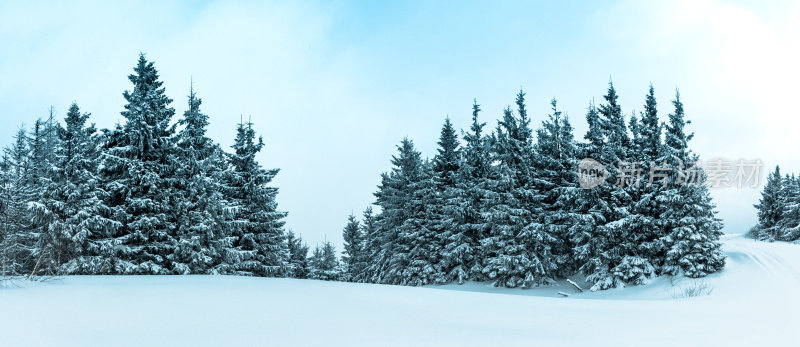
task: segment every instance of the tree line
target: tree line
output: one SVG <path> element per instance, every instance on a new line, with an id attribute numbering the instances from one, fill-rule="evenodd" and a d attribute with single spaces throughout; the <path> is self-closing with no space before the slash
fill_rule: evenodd
<path id="1" fill-rule="evenodd" d="M 684 109 L 678 92 L 672 102 L 674 109 L 664 124 L 659 120 L 653 86 L 645 96 L 644 111 L 625 119 L 613 83 L 609 83 L 602 105 L 589 104 L 586 116 L 589 128 L 582 142 L 575 139 L 569 118 L 561 113 L 553 99 L 552 110 L 534 131 L 522 90 L 516 95 L 515 108 L 507 107 L 491 133 L 479 118 L 480 105 L 473 103 L 471 127 L 459 135 L 448 118 L 443 122 L 436 155 L 425 160 L 409 138 L 402 139 L 391 161 L 392 169 L 383 174 L 375 198 L 378 214 L 368 209 L 360 220 L 351 215 L 343 232 L 345 243 L 341 277 L 349 281 L 409 285 L 422 285 L 484 280 L 503 287 L 528 287 L 551 283 L 557 279 L 581 276 L 596 290 L 644 283 L 657 275 L 682 275 L 700 278 L 725 267 L 719 241 L 722 227 L 706 185 L 702 168 L 695 167 L 693 182 L 685 170 L 699 158 L 688 146 L 693 134 L 687 133 Z M 606 175 L 596 187 L 584 187 L 578 168 L 587 158 L 601 165 Z"/>
<path id="2" fill-rule="evenodd" d="M 750 235 L 754 238 L 764 241 L 793 241 L 800 240 L 800 179 L 793 174 L 781 175 L 780 167 L 776 166 L 775 170 L 769 174 L 758 204 L 754 205 L 758 212 L 758 224 L 750 230 Z"/>
<path id="3" fill-rule="evenodd" d="M 278 189 L 269 185 L 279 169 L 263 169 L 255 157 L 265 146 L 250 122 L 240 122 L 236 127 L 235 143 L 229 153 L 205 135 L 209 117 L 200 111 L 201 101 L 192 88 L 188 97 L 188 108 L 179 120 L 174 121 L 175 111 L 152 62 L 141 54 L 132 74 L 128 76 L 133 88 L 123 93 L 126 103 L 122 112 L 124 122 L 111 129 L 98 129 L 88 122 L 90 114 L 81 112 L 77 104 L 71 104 L 62 125 L 51 111 L 49 118 L 37 120 L 31 129 L 20 128 L 13 144 L 5 148 L 0 166 L 0 265 L 3 276 L 27 275 L 38 276 L 69 274 L 233 274 L 263 276 L 286 276 L 295 273 L 284 228 L 285 212 L 279 210 L 275 200 Z"/>
<path id="4" fill-rule="evenodd" d="M 724 267 L 719 241 L 722 227 L 700 170 L 697 183 L 688 185 L 684 168 L 698 157 L 688 146 L 692 136 L 677 92 L 667 122 L 659 121 L 652 85 L 639 115 L 623 116 L 614 85 L 610 83 L 602 105 L 590 104 L 586 116 L 589 127 L 583 142 L 575 139 L 570 121 L 552 100 L 552 112 L 534 129 L 526 108 L 524 91 L 517 94 L 515 108 L 507 107 L 491 132 L 479 118 L 480 106 L 473 102 L 471 126 L 459 134 L 448 118 L 442 125 L 436 156 L 425 160 L 409 138 L 402 140 L 375 194 L 375 210 L 368 208 L 359 219 L 351 214 L 343 231 L 343 255 L 340 259 L 333 244 L 327 241 L 310 252 L 303 240 L 283 225 L 287 213 L 277 208 L 277 188 L 270 185 L 279 169 L 264 169 L 255 157 L 265 146 L 249 121 L 237 123 L 233 150 L 227 151 L 205 135 L 209 117 L 200 111 L 201 100 L 191 88 L 186 112 L 178 120 L 153 63 L 141 55 L 129 78 L 133 89 L 124 92 L 123 122 L 110 129 L 97 129 L 75 103 L 71 105 L 62 123 L 53 115 L 36 121 L 31 129 L 21 128 L 0 161 L 0 263 L 2 275 L 121 274 L 226 274 L 305 278 L 408 285 L 421 285 L 484 280 L 504 287 L 530 287 L 581 274 L 596 290 L 642 283 L 657 275 L 705 276 Z M 588 158 L 603 168 L 602 184 L 586 187 L 578 167 Z"/>

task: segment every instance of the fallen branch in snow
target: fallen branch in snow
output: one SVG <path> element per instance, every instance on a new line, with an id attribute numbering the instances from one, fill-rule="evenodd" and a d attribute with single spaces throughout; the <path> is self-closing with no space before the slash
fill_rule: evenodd
<path id="1" fill-rule="evenodd" d="M 559 291 L 558 294 L 564 296 L 564 297 L 568 297 L 569 295 L 569 294 Z"/>
<path id="2" fill-rule="evenodd" d="M 583 292 L 583 290 L 577 283 L 570 279 L 567 279 L 567 283 L 568 282 L 574 286 L 579 292 Z"/>

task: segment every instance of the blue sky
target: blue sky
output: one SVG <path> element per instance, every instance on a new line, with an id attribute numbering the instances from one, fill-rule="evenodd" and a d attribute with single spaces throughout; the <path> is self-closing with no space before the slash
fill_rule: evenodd
<path id="1" fill-rule="evenodd" d="M 675 87 L 679 88 L 696 137 L 692 146 L 705 158 L 762 158 L 768 168 L 778 164 L 797 172 L 800 168 L 795 153 L 800 144 L 796 131 L 800 125 L 795 101 L 800 77 L 800 6 L 791 2 L 706 1 L 512 2 L 421 1 L 417 2 L 246 2 L 224 1 L 188 2 L 77 2 L 0 2 L 0 81 L 0 143 L 9 143 L 18 127 L 45 115 L 52 104 L 61 118 L 72 101 L 76 101 L 101 128 L 121 121 L 122 92 L 130 87 L 127 77 L 141 51 L 154 60 L 179 115 L 184 111 L 191 78 L 211 120 L 209 135 L 227 147 L 232 143 L 235 122 L 250 117 L 268 145 L 259 158 L 264 166 L 282 168 L 277 180 L 280 207 L 289 211 L 288 226 L 314 244 L 326 238 L 341 244 L 341 230 L 349 213 L 359 214 L 373 199 L 372 194 L 401 137 L 410 136 L 426 156 L 433 155 L 441 122 L 449 115 L 457 127 L 467 127 L 473 97 L 483 106 L 483 119 L 491 125 L 522 86 L 536 124 L 549 112 L 549 100 L 555 97 L 576 126 L 576 137 L 581 138 L 586 128 L 582 115 L 591 99 L 600 100 L 610 78 L 615 81 L 625 113 L 641 110 L 649 82 L 655 85 L 661 116 L 666 119 Z M 728 232 L 742 232 L 755 222 L 756 190 L 713 190 Z"/>

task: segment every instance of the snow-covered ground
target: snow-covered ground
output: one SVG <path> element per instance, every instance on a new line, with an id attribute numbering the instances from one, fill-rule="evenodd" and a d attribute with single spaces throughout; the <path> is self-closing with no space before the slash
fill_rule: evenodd
<path id="1" fill-rule="evenodd" d="M 798 345 L 800 320 L 800 245 L 761 243 L 731 235 L 724 240 L 728 263 L 725 271 L 700 281 L 659 279 L 649 285 L 594 293 L 577 293 L 569 284 L 526 290 L 499 289 L 476 283 L 423 288 L 297 280 L 210 276 L 69 277 L 45 283 L 18 282 L 0 289 L 0 346 L 50 345 L 214 346 L 339 345 L 350 346 L 417 345 L 514 345 L 537 346 L 577 345 L 589 346 L 714 345 L 758 346 L 771 345 Z M 704 286 L 713 290 L 708 296 L 681 298 L 684 289 Z M 572 294 L 567 298 L 558 296 L 558 290 Z"/>

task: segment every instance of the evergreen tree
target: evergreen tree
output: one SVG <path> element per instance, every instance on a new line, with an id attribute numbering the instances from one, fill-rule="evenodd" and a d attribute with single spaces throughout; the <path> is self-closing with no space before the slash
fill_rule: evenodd
<path id="1" fill-rule="evenodd" d="M 343 230 L 344 248 L 344 254 L 342 259 L 347 271 L 347 276 L 346 280 L 351 281 L 356 278 L 358 274 L 362 272 L 364 264 L 362 262 L 364 258 L 363 254 L 364 250 L 364 237 L 360 223 L 352 213 L 348 218 L 348 221 Z"/>
<path id="2" fill-rule="evenodd" d="M 528 287 L 550 282 L 557 267 L 551 253 L 551 248 L 556 239 L 537 224 L 534 218 L 541 212 L 543 197 L 534 185 L 534 152 L 532 142 L 532 131 L 529 126 L 530 120 L 525 109 L 524 92 L 520 91 L 517 97 L 518 117 L 508 108 L 504 111 L 504 115 L 497 128 L 493 156 L 498 163 L 493 169 L 487 187 L 487 221 L 491 228 L 490 235 L 481 241 L 486 256 L 484 273 L 496 286 L 515 287 Z"/>
<path id="3" fill-rule="evenodd" d="M 800 183 L 793 173 L 790 177 L 787 173 L 782 183 L 782 193 L 780 197 L 780 202 L 779 207 L 782 211 L 777 227 L 780 232 L 776 238 L 783 241 L 795 241 L 800 239 Z"/>
<path id="4" fill-rule="evenodd" d="M 378 283 L 399 283 L 402 278 L 402 271 L 405 265 L 402 255 L 394 255 L 401 249 L 407 249 L 408 245 L 398 244 L 401 226 L 410 218 L 412 195 L 419 188 L 419 184 L 425 177 L 425 170 L 420 153 L 416 150 L 412 141 L 405 138 L 398 147 L 398 154 L 392 157 L 393 168 L 390 172 L 382 174 L 380 186 L 375 194 L 376 200 L 375 204 L 381 208 L 381 212 L 376 222 L 376 230 L 375 237 L 368 239 L 368 248 L 370 252 L 370 264 L 367 271 L 370 277 L 368 281 Z"/>
<path id="5" fill-rule="evenodd" d="M 381 238 L 379 237 L 377 223 L 377 216 L 373 214 L 372 206 L 368 206 L 362 214 L 361 233 L 364 239 L 363 243 L 364 247 L 362 254 L 360 272 L 354 274 L 353 281 L 358 282 L 371 282 L 372 274 L 370 270 L 373 263 L 371 255 L 379 254 L 381 246 L 380 243 Z"/>
<path id="6" fill-rule="evenodd" d="M 599 227 L 605 223 L 609 208 L 606 200 L 601 195 L 604 186 L 593 187 L 587 184 L 579 190 L 572 204 L 573 224 L 569 229 L 568 240 L 572 247 L 573 267 L 588 277 L 593 275 L 597 269 L 601 269 L 602 262 L 600 260 L 601 253 L 608 247 L 608 241 L 606 235 L 602 234 Z M 579 144 L 576 149 L 587 162 L 590 158 L 599 164 L 600 152 L 603 145 L 603 136 L 599 124 L 599 115 L 594 104 L 590 103 L 587 109 L 586 119 L 589 126 L 584 138 L 588 142 Z M 580 173 L 581 184 L 585 184 L 596 177 L 585 173 Z M 589 168 L 580 168 L 581 170 L 600 169 L 591 167 Z"/>
<path id="7" fill-rule="evenodd" d="M 779 224 L 786 224 L 780 223 L 782 215 L 787 207 L 783 205 L 785 201 L 783 198 L 785 179 L 781 176 L 780 167 L 776 166 L 775 171 L 769 174 L 758 204 L 754 205 L 758 211 L 757 239 L 773 241 L 776 240 L 779 233 L 780 228 Z"/>
<path id="8" fill-rule="evenodd" d="M 15 136 L 15 143 L 10 147 L 5 149 L 2 163 L 3 175 L 3 201 L 2 205 L 3 219 L 2 235 L 0 235 L 1 269 L 3 277 L 27 274 L 33 266 L 32 255 L 33 248 L 36 241 L 29 232 L 30 220 L 28 213 L 28 202 L 35 197 L 32 187 L 32 171 L 30 161 L 30 149 L 28 145 L 30 141 L 26 130 L 22 127 Z"/>
<path id="9" fill-rule="evenodd" d="M 469 132 L 463 133 L 464 145 L 457 168 L 455 184 L 449 189 L 452 193 L 449 213 L 453 218 L 452 225 L 442 235 L 443 241 L 442 256 L 440 267 L 444 276 L 440 282 L 445 283 L 455 281 L 460 284 L 469 279 L 480 280 L 484 278 L 480 241 L 488 235 L 489 228 L 482 213 L 484 206 L 484 191 L 490 168 L 488 143 L 483 131 L 485 124 L 479 121 L 480 106 L 474 101 L 472 107 L 472 121 Z"/>
<path id="10" fill-rule="evenodd" d="M 308 277 L 309 269 L 307 258 L 308 254 L 308 246 L 303 241 L 301 237 L 294 234 L 291 229 L 287 231 L 287 243 L 289 254 L 289 263 L 290 269 L 288 273 L 289 277 L 304 279 Z"/>
<path id="11" fill-rule="evenodd" d="M 323 243 L 322 247 L 317 246 L 313 252 L 310 262 L 310 267 L 309 278 L 329 281 L 334 280 L 338 280 L 341 275 L 340 265 L 336 257 L 335 248 L 331 242 L 327 241 Z"/>
<path id="12" fill-rule="evenodd" d="M 236 140 L 233 146 L 235 152 L 228 155 L 231 168 L 226 172 L 226 200 L 236 206 L 233 225 L 235 226 L 232 234 L 235 239 L 230 248 L 226 249 L 223 262 L 236 273 L 240 274 L 260 276 L 284 276 L 288 269 L 288 250 L 283 230 L 284 222 L 287 213 L 278 210 L 276 199 L 278 188 L 268 186 L 280 169 L 264 170 L 254 157 L 265 146 L 261 137 L 255 142 L 256 135 L 251 123 L 238 123 Z"/>
<path id="13" fill-rule="evenodd" d="M 108 240 L 104 236 L 109 235 L 120 226 L 117 222 L 106 217 L 110 215 L 102 202 L 107 198 L 100 186 L 102 184 L 97 164 L 101 159 L 99 148 L 100 138 L 93 124 L 86 124 L 91 114 L 80 112 L 78 105 L 73 103 L 65 118 L 65 126 L 59 134 L 62 144 L 59 148 L 58 155 L 62 174 L 60 187 L 51 189 L 58 192 L 63 202 L 60 212 L 66 233 L 70 237 L 71 245 L 67 246 L 70 250 L 65 252 L 70 260 L 62 266 L 62 272 L 72 274 L 94 274 L 107 272 L 110 267 L 106 263 L 113 242 L 103 243 Z"/>
<path id="14" fill-rule="evenodd" d="M 107 234 L 113 241 L 100 241 L 108 245 L 115 245 L 110 249 L 104 246 L 106 264 L 99 269 L 99 273 L 144 274 L 167 274 L 173 272 L 173 258 L 176 242 L 176 220 L 169 218 L 177 208 L 179 195 L 175 189 L 178 179 L 173 173 L 178 166 L 174 139 L 175 125 L 170 123 L 175 111 L 169 105 L 172 101 L 166 94 L 154 65 L 141 54 L 133 73 L 129 77 L 134 89 L 123 93 L 127 103 L 121 114 L 126 120 L 124 125 L 109 133 L 101 167 L 105 190 L 108 194 L 105 208 L 109 209 L 110 217 L 121 227 Z"/>
<path id="15" fill-rule="evenodd" d="M 69 235 L 60 218 L 58 211 L 62 206 L 57 191 L 63 186 L 58 176 L 58 170 L 55 154 L 59 145 L 58 140 L 58 125 L 53 116 L 53 108 L 51 107 L 50 116 L 45 122 L 40 119 L 36 121 L 33 135 L 30 139 L 31 156 L 30 161 L 33 174 L 30 188 L 32 194 L 27 203 L 30 229 L 25 233 L 34 241 L 31 253 L 33 265 L 29 276 L 40 275 L 54 275 L 62 262 L 63 251 L 69 246 Z"/>
<path id="16" fill-rule="evenodd" d="M 589 259 L 580 261 L 580 271 L 587 276 L 587 281 L 593 283 L 592 290 L 605 289 L 622 286 L 631 277 L 623 275 L 628 269 L 615 268 L 628 256 L 634 254 L 636 246 L 628 238 L 632 230 L 630 220 L 632 200 L 628 189 L 623 189 L 630 173 L 623 171 L 623 164 L 630 163 L 633 144 L 629 136 L 618 100 L 618 96 L 612 82 L 609 82 L 604 104 L 600 105 L 596 112 L 591 109 L 587 117 L 590 127 L 586 137 L 590 142 L 586 152 L 607 170 L 607 179 L 605 183 L 591 189 L 586 195 L 587 206 L 581 208 L 585 215 L 598 222 L 596 229 L 588 232 L 592 238 L 582 240 L 578 256 Z M 628 267 L 631 261 L 625 261 L 623 268 Z"/>
<path id="17" fill-rule="evenodd" d="M 184 127 L 177 133 L 177 155 L 179 159 L 179 166 L 175 173 L 178 179 L 177 186 L 181 194 L 173 218 L 177 219 L 177 243 L 175 251 L 174 271 L 178 273 L 214 273 L 228 271 L 221 263 L 224 250 L 232 245 L 234 241 L 230 234 L 230 224 L 225 221 L 232 216 L 226 206 L 228 202 L 223 198 L 220 177 L 226 168 L 226 163 L 221 148 L 205 135 L 209 117 L 200 111 L 201 99 L 197 97 L 192 87 L 188 99 L 188 109 L 178 123 Z"/>
<path id="18" fill-rule="evenodd" d="M 576 199 L 580 197 L 580 189 L 577 179 L 577 150 L 574 140 L 573 129 L 567 117 L 562 116 L 562 112 L 558 110 L 556 99 L 551 100 L 552 112 L 537 131 L 537 141 L 536 145 L 537 155 L 535 164 L 537 169 L 536 179 L 535 183 L 537 190 L 543 193 L 543 208 L 536 218 L 535 228 L 539 234 L 554 236 L 552 251 L 558 270 L 556 274 L 560 276 L 568 276 L 574 272 L 572 248 L 569 242 L 570 228 L 581 223 L 578 216 L 574 215 L 573 211 Z"/>
<path id="19" fill-rule="evenodd" d="M 393 248 L 387 279 L 387 283 L 417 286 L 433 283 L 442 277 L 436 266 L 439 260 L 441 249 L 438 237 L 441 217 L 430 209 L 436 207 L 438 198 L 435 191 L 434 174 L 431 162 L 427 161 L 422 164 L 419 179 L 409 185 L 410 192 L 405 204 L 407 217 L 398 228 L 398 236 Z"/>
<path id="20" fill-rule="evenodd" d="M 664 150 L 662 157 L 664 162 L 671 164 L 674 169 L 670 178 L 668 188 L 659 200 L 666 210 L 661 217 L 668 233 L 663 239 L 667 250 L 663 273 L 673 275 L 681 273 L 688 277 L 702 277 L 720 270 L 725 266 L 725 260 L 719 240 L 723 223 L 716 216 L 715 206 L 712 201 L 705 180 L 705 176 L 700 167 L 695 169 L 700 178 L 699 184 L 690 184 L 684 181 L 683 174 L 679 168 L 688 167 L 687 163 L 697 162 L 697 157 L 687 146 L 694 134 L 685 134 L 686 121 L 680 96 L 678 92 L 673 102 L 674 112 L 670 114 L 666 132 Z"/>
<path id="21" fill-rule="evenodd" d="M 410 278 L 409 282 L 415 285 L 423 285 L 433 283 L 446 283 L 451 280 L 446 272 L 451 271 L 451 263 L 443 258 L 449 255 L 447 250 L 443 250 L 443 246 L 451 241 L 451 236 L 459 233 L 458 226 L 456 222 L 458 211 L 456 186 L 460 163 L 459 141 L 456 132 L 448 117 L 442 127 L 438 143 L 439 147 L 432 163 L 431 177 L 420 183 L 420 189 L 415 190 L 414 201 L 418 215 L 413 216 L 419 220 L 420 227 L 411 226 L 413 232 L 410 240 L 413 244 L 410 254 L 409 267 L 406 272 Z"/>

